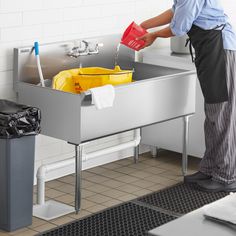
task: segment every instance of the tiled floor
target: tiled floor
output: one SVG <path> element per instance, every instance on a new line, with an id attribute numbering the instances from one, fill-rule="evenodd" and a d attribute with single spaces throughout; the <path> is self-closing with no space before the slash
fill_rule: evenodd
<path id="1" fill-rule="evenodd" d="M 0 230 L 0 236 L 12 235 L 23 236 L 27 236 L 34 235 L 41 232 L 80 218 L 104 209 L 118 204 L 161 189 L 174 184 L 182 180 L 181 169 L 181 154 L 165 151 L 160 151 L 158 158 L 152 158 L 149 152 L 141 155 L 138 163 L 134 164 L 133 159 L 129 158 L 118 161 L 98 167 L 84 171 L 83 170 L 82 191 L 82 209 L 78 216 L 74 213 L 48 222 L 34 217 L 32 225 L 26 228 L 9 233 L 6 233 Z M 46 187 L 46 199 L 53 199 L 74 206 L 74 187 L 75 179 L 73 175 L 70 175 L 53 181 L 47 182 Z M 188 174 L 193 172 L 198 168 L 199 159 L 191 157 L 190 156 Z"/>

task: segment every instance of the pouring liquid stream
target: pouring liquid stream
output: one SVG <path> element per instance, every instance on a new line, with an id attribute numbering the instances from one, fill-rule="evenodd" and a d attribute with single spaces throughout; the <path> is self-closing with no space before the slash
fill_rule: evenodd
<path id="1" fill-rule="evenodd" d="M 118 63 L 119 55 L 121 44 L 120 42 L 117 46 L 115 56 L 115 67 L 118 66 L 119 66 Z M 134 73 L 134 68 L 132 68 L 132 69 Z"/>
<path id="2" fill-rule="evenodd" d="M 115 66 L 119 65 L 118 64 L 119 52 L 121 44 L 120 42 L 117 46 L 115 57 Z"/>

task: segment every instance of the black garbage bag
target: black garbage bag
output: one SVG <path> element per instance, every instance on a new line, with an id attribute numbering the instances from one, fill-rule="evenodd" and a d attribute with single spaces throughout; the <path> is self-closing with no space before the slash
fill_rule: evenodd
<path id="1" fill-rule="evenodd" d="M 41 119 L 41 113 L 39 109 L 37 108 L 24 105 L 18 104 L 14 102 L 6 100 L 0 100 L 0 139 L 19 138 L 19 137 L 31 135 L 35 135 L 39 134 L 41 129 L 40 125 Z"/>

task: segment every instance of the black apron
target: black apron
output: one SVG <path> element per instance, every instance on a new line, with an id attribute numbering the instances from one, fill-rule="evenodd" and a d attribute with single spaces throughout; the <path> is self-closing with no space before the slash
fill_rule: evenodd
<path id="1" fill-rule="evenodd" d="M 190 50 L 192 45 L 195 51 L 195 57 L 194 61 L 197 69 L 197 73 L 200 83 L 204 98 L 206 103 L 218 103 L 228 101 L 228 93 L 226 79 L 226 72 L 225 53 L 223 45 L 222 31 L 225 25 L 218 26 L 214 29 L 208 30 L 204 30 L 194 24 L 191 29 L 188 33 L 190 44 Z M 223 28 L 220 30 L 216 28 L 220 27 Z"/>

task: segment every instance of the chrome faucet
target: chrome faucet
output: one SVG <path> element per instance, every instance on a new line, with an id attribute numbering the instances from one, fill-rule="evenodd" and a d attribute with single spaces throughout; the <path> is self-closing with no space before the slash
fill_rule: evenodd
<path id="1" fill-rule="evenodd" d="M 74 46 L 69 52 L 67 55 L 71 57 L 73 57 L 77 58 L 81 56 L 85 56 L 89 55 L 98 54 L 99 52 L 99 47 L 101 47 L 104 45 L 101 43 L 96 43 L 96 44 L 82 40 L 81 42 L 80 40 L 78 46 Z M 77 44 L 77 42 L 74 43 Z"/>

